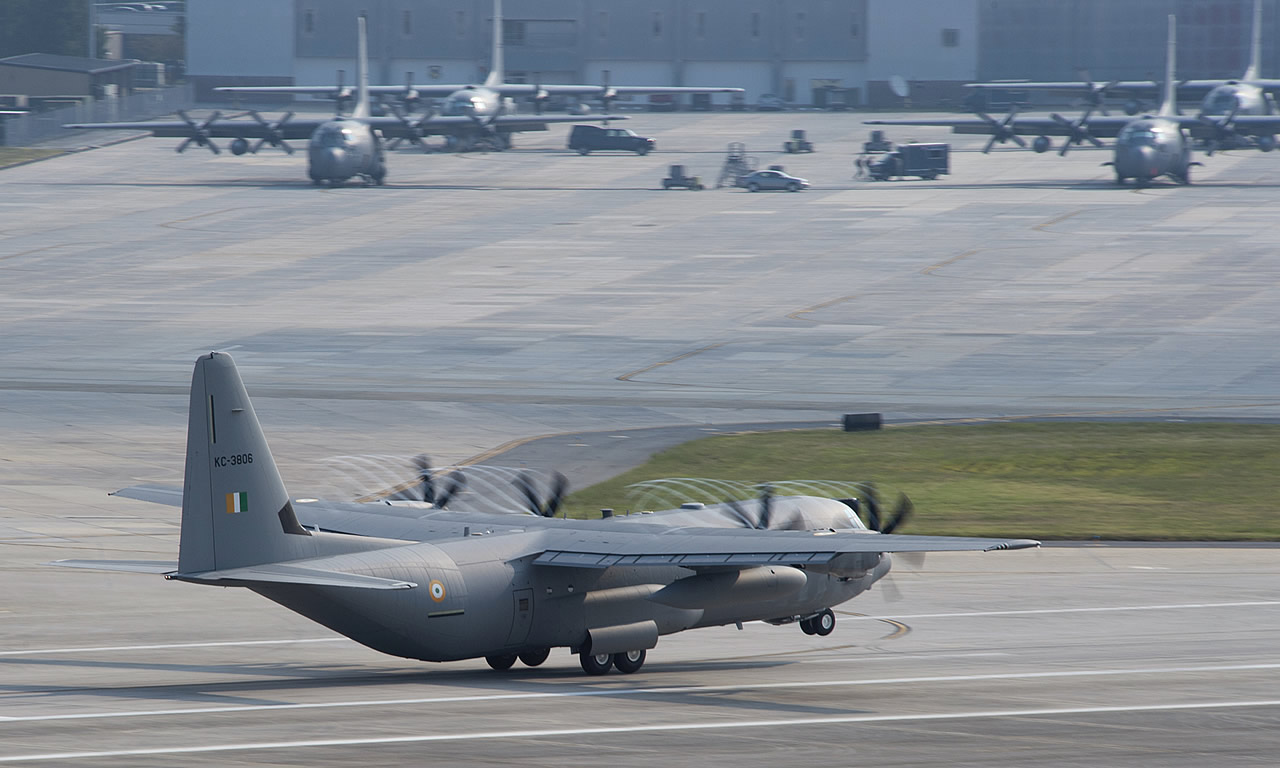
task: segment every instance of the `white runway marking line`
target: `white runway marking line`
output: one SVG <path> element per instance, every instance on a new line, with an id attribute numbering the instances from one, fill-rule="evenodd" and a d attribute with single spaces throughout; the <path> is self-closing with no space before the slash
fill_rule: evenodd
<path id="1" fill-rule="evenodd" d="M 343 746 L 365 746 L 391 744 L 617 734 L 735 729 L 750 728 L 754 729 L 837 724 L 910 722 L 1048 716 L 1271 707 L 1280 706 L 1280 700 L 1251 700 L 1120 706 L 1077 707 L 892 715 L 861 715 L 746 721 L 687 722 L 588 728 L 498 731 L 383 737 L 248 743 L 216 745 L 17 755 L 0 757 L 0 763 L 102 758 L 153 755 L 165 755 Z"/>
<path id="2" fill-rule="evenodd" d="M 841 621 L 894 620 L 935 618 L 978 617 L 1050 614 L 1139 611 L 1248 607 L 1280 606 L 1280 601 L 1243 601 L 1241 602 L 1143 605 L 1131 606 L 1116 606 L 1040 609 L 1029 609 L 998 611 L 966 612 L 896 615 L 869 615 L 861 616 L 843 615 Z"/>
<path id="3" fill-rule="evenodd" d="M 853 615 L 842 613 L 842 621 L 875 621 L 932 618 L 948 618 L 1072 613 L 1194 609 L 1244 607 L 1280 606 L 1280 601 L 1248 601 L 1243 602 L 1139 605 L 1135 606 L 1093 607 L 1046 609 L 894 615 Z M 305 643 L 351 642 L 345 637 L 317 638 L 187 643 L 41 649 L 0 651 L 0 656 L 8 656 L 149 650 L 214 647 L 267 645 Z"/>
<path id="4" fill-rule="evenodd" d="M 87 647 L 5 651 L 0 651 L 0 656 L 38 655 L 118 651 L 199 648 L 212 647 L 245 646 L 308 643 L 353 642 L 344 637 L 335 638 L 311 638 L 287 640 L 265 640 L 159 644 L 123 646 Z"/>
<path id="5" fill-rule="evenodd" d="M 799 688 L 824 688 L 833 687 L 1062 678 L 1097 677 L 1149 674 L 1271 670 L 1280 669 L 1280 663 L 1199 666 L 1008 673 L 818 681 L 793 681 L 769 683 L 615 689 L 444 696 L 415 698 L 191 708 L 184 709 L 107 712 L 0 717 L 0 722 L 18 722 L 101 719 L 284 710 L 402 706 L 411 705 L 540 699 L 584 698 L 687 693 L 699 694 L 720 692 Z"/>

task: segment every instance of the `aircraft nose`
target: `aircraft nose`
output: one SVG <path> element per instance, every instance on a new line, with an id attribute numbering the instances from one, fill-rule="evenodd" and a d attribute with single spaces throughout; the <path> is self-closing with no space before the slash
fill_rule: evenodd
<path id="1" fill-rule="evenodd" d="M 1153 178 L 1159 174 L 1153 147 L 1145 145 L 1134 146 L 1130 145 L 1117 148 L 1116 162 L 1118 169 L 1124 176 L 1138 178 Z"/>
<path id="2" fill-rule="evenodd" d="M 341 148 L 333 147 L 312 147 L 309 152 L 313 174 L 326 178 L 337 177 L 336 171 L 341 167 L 345 158 L 345 152 Z"/>

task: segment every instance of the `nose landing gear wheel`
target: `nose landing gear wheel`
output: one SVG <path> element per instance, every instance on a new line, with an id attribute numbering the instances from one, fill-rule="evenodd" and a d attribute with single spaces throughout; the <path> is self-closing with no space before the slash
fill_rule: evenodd
<path id="1" fill-rule="evenodd" d="M 811 619 L 801 619 L 798 623 L 803 633 L 807 635 L 814 635 L 815 633 L 813 623 Z"/>
<path id="2" fill-rule="evenodd" d="M 835 624 L 835 617 L 832 610 L 828 609 L 812 618 L 811 625 L 815 634 L 821 636 L 827 636 L 834 630 Z"/>
<path id="3" fill-rule="evenodd" d="M 643 650 L 618 653 L 613 655 L 612 659 L 614 667 L 620 672 L 626 674 L 630 674 L 638 671 L 643 665 L 646 659 L 647 652 Z"/>
<path id="4" fill-rule="evenodd" d="M 514 664 L 517 659 L 517 654 L 504 654 L 502 655 L 490 656 L 486 657 L 486 661 L 493 670 L 503 671 L 510 669 Z"/>
<path id="5" fill-rule="evenodd" d="M 581 666 L 586 673 L 595 676 L 607 674 L 613 665 L 613 656 L 606 654 L 596 654 L 594 655 L 584 651 L 579 654 Z"/>
<path id="6" fill-rule="evenodd" d="M 519 654 L 519 660 L 526 665 L 532 667 L 538 666 L 545 662 L 550 653 L 550 648 L 544 648 L 536 650 L 523 652 Z"/>

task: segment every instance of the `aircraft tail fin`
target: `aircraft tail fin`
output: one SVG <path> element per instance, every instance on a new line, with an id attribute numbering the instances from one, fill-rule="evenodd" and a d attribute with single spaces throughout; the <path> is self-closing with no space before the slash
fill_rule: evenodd
<path id="1" fill-rule="evenodd" d="M 1168 17 L 1168 30 L 1165 73 L 1163 97 L 1159 112 L 1160 116 L 1171 117 L 1177 114 L 1175 69 L 1176 65 L 1176 16 L 1171 14 Z"/>
<path id="2" fill-rule="evenodd" d="M 491 67 L 483 84 L 486 87 L 496 87 L 501 85 L 505 82 L 504 59 L 504 35 L 501 0 L 494 0 L 493 37 L 492 41 L 493 49 Z"/>
<path id="3" fill-rule="evenodd" d="M 1251 35 L 1250 58 L 1248 67 L 1242 78 L 1245 82 L 1258 79 L 1260 75 L 1261 64 L 1262 0 L 1254 0 Z"/>
<path id="4" fill-rule="evenodd" d="M 196 360 L 191 389 L 178 570 L 187 573 L 232 569 L 317 556 L 317 546 L 309 532 L 300 525 L 234 361 L 228 354 L 213 352 Z"/>
<path id="5" fill-rule="evenodd" d="M 359 118 L 367 118 L 371 116 L 371 111 L 369 93 L 367 28 L 367 19 L 363 13 L 358 18 L 358 33 L 356 75 L 357 98 L 352 117 Z"/>

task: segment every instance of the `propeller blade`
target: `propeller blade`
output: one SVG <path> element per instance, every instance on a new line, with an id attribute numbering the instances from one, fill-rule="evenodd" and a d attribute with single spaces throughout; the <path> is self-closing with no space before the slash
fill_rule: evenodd
<path id="1" fill-rule="evenodd" d="M 742 527 L 749 528 L 754 528 L 751 520 L 737 501 L 730 499 L 725 502 L 725 506 L 733 513 L 735 522 L 740 523 Z"/>
<path id="2" fill-rule="evenodd" d="M 983 149 L 981 153 L 985 154 L 989 153 L 996 143 L 998 139 L 997 135 L 993 134 Z"/>
<path id="3" fill-rule="evenodd" d="M 892 575 L 887 575 L 878 582 L 881 587 L 881 592 L 882 596 L 886 602 L 895 603 L 902 601 L 904 597 Z"/>
<path id="4" fill-rule="evenodd" d="M 866 487 L 865 505 L 867 510 L 867 516 L 866 525 L 869 530 L 879 531 L 881 523 L 879 501 L 878 496 L 874 484 L 867 484 Z"/>
<path id="5" fill-rule="evenodd" d="M 770 484 L 766 483 L 761 486 L 759 499 L 760 509 L 759 523 L 758 528 L 764 530 L 770 529 L 772 520 L 773 503 L 773 490 Z"/>
<path id="6" fill-rule="evenodd" d="M 553 475 L 550 499 L 547 502 L 541 513 L 543 517 L 554 517 L 557 512 L 560 508 L 563 502 L 568 489 L 568 480 L 566 476 L 557 471 Z"/>
<path id="7" fill-rule="evenodd" d="M 913 505 L 909 499 L 905 494 L 900 494 L 897 506 L 894 515 L 884 527 L 881 532 L 885 534 L 891 534 L 909 518 L 913 510 Z"/>
<path id="8" fill-rule="evenodd" d="M 194 141 L 194 137 L 188 137 L 181 142 L 176 148 L 176 153 L 183 153 L 190 143 Z"/>
<path id="9" fill-rule="evenodd" d="M 431 466 L 429 457 L 424 454 L 420 454 L 413 459 L 419 473 L 420 498 L 424 503 L 435 504 L 436 500 L 435 486 L 433 479 Z"/>
<path id="10" fill-rule="evenodd" d="M 526 502 L 526 508 L 529 513 L 534 515 L 541 516 L 542 512 L 542 506 L 534 487 L 532 474 L 527 471 L 518 474 L 514 481 L 517 488 L 524 497 Z"/>
<path id="11" fill-rule="evenodd" d="M 434 502 L 435 507 L 441 509 L 445 509 L 451 500 L 466 487 L 467 483 L 465 475 L 460 471 L 454 471 L 449 474 L 449 485 L 446 486 L 444 491 L 438 496 Z"/>

